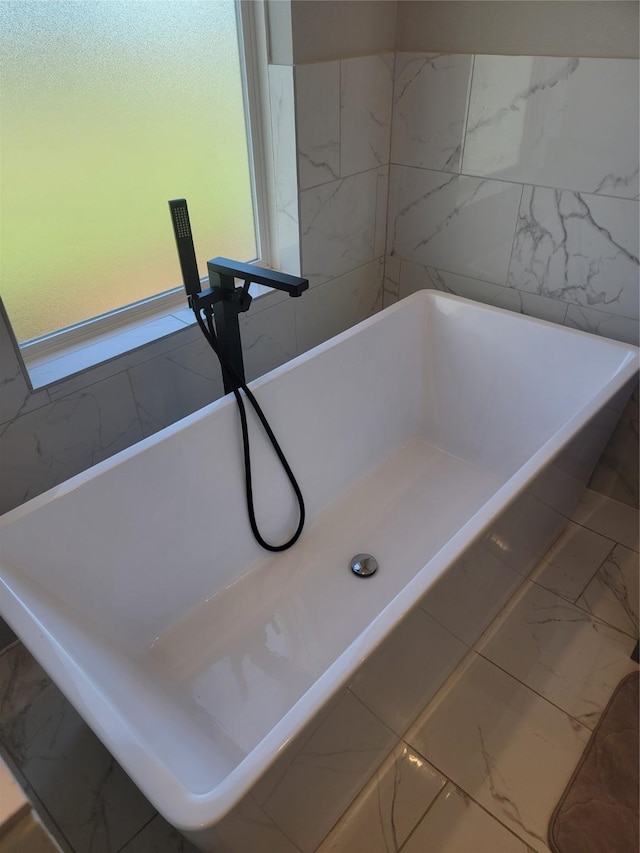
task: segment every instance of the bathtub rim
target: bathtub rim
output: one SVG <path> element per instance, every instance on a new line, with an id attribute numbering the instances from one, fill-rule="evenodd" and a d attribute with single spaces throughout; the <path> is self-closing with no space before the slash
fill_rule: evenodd
<path id="1" fill-rule="evenodd" d="M 184 832 L 193 832 L 217 823 L 234 807 L 307 724 L 350 681 L 363 660 L 375 650 L 455 559 L 465 552 L 534 479 L 637 372 L 638 348 L 538 319 L 521 316 L 518 322 L 541 324 L 567 334 L 596 339 L 625 353 L 617 370 L 605 385 L 511 475 L 456 533 L 384 607 L 362 633 L 338 657 L 267 734 L 225 778 L 208 792 L 196 793 L 184 786 L 155 755 L 149 744 L 139 738 L 100 687 L 59 642 L 4 579 L 0 578 L 2 593 L 1 613 L 46 672 L 56 672 L 54 682 L 166 820 Z M 233 405 L 233 398 L 228 395 L 45 492 L 0 517 L 0 529 L 124 462 L 226 405 Z M 476 309 L 513 316 L 512 312 L 436 291 L 420 291 L 250 383 L 254 391 L 380 320 L 383 313 L 407 309 L 407 304 L 425 299 L 470 304 Z"/>

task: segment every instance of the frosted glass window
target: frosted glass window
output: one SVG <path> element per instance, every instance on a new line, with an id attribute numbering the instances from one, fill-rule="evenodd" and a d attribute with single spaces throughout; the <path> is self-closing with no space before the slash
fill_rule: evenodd
<path id="1" fill-rule="evenodd" d="M 219 254 L 250 262 L 258 253 L 235 8 L 232 0 L 189 2 L 178 0 L 63 0 L 59 2 L 0 2 L 0 36 L 3 59 L 2 89 L 0 237 L 2 294 L 18 341 L 32 339 L 176 287 L 181 281 L 167 199 L 187 197 L 202 276 L 206 273 L 206 259 Z"/>

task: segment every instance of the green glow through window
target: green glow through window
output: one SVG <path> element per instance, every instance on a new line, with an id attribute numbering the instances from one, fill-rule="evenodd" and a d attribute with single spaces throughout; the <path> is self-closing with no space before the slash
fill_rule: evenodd
<path id="1" fill-rule="evenodd" d="M 18 341 L 32 339 L 170 289 L 182 283 L 167 202 L 168 198 L 187 197 L 202 275 L 206 274 L 206 259 L 220 254 L 248 261 L 257 258 L 252 191 L 235 10 L 233 0 L 63 0 L 59 2 L 0 2 L 0 41 L 3 57 L 0 177 L 1 185 L 1 291 Z"/>

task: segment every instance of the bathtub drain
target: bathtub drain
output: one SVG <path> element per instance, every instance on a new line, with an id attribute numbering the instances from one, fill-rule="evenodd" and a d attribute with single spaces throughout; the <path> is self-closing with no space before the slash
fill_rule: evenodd
<path id="1" fill-rule="evenodd" d="M 351 569 L 357 576 L 366 577 L 372 575 L 378 570 L 378 562 L 372 555 L 365 553 L 359 553 L 352 558 L 351 563 Z"/>

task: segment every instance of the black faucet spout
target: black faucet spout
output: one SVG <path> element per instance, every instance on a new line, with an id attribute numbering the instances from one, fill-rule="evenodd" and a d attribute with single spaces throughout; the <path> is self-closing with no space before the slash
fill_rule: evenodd
<path id="1" fill-rule="evenodd" d="M 212 273 L 222 276 L 243 279 L 246 284 L 255 283 L 283 291 L 294 297 L 298 297 L 310 286 L 307 279 L 233 260 L 221 257 L 217 257 L 207 262 L 210 279 Z"/>

